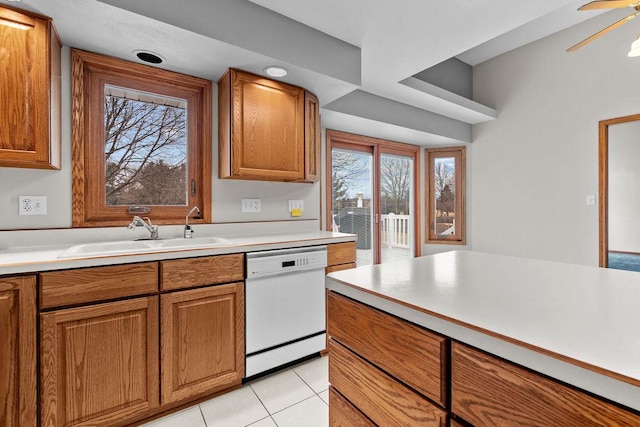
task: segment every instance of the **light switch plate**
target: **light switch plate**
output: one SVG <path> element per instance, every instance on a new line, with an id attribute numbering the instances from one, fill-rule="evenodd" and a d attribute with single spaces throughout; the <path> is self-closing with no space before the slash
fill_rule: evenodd
<path id="1" fill-rule="evenodd" d="M 261 212 L 261 199 L 242 199 L 242 212 L 245 213 L 257 213 Z"/>
<path id="2" fill-rule="evenodd" d="M 289 200 L 288 203 L 288 211 L 291 213 L 295 209 L 299 209 L 301 212 L 304 211 L 304 201 L 302 200 Z"/>
<path id="3" fill-rule="evenodd" d="M 46 196 L 19 196 L 19 215 L 46 215 Z"/>

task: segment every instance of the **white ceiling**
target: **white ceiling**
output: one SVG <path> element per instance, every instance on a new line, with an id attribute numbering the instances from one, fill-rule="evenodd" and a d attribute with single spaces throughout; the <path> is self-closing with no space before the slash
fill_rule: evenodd
<path id="1" fill-rule="evenodd" d="M 113 0 L 24 0 L 20 3 L 0 2 L 35 11 L 52 17 L 64 45 L 136 61 L 131 51 L 142 49 L 153 50 L 168 60 L 161 67 L 217 81 L 228 66 L 262 74 L 263 67 L 275 63 L 284 65 L 291 71 L 285 81 L 305 87 L 318 95 L 323 106 L 339 100 L 355 101 L 355 94 L 364 92 L 375 96 L 356 96 L 378 104 L 380 109 L 395 109 L 400 117 L 409 107 L 411 112 L 424 111 L 426 120 L 431 122 L 444 115 L 455 122 L 429 128 L 416 128 L 421 134 L 440 136 L 432 141 L 465 140 L 471 124 L 496 117 L 492 109 L 435 88 L 422 88 L 400 83 L 415 74 L 454 56 L 472 65 L 595 16 L 598 12 L 580 12 L 576 10 L 586 0 L 448 0 L 439 2 L 419 0 Z M 367 118 L 366 105 L 361 115 L 355 102 L 337 102 L 350 108 L 346 114 Z M 446 130 L 453 127 L 461 128 L 453 133 Z"/>

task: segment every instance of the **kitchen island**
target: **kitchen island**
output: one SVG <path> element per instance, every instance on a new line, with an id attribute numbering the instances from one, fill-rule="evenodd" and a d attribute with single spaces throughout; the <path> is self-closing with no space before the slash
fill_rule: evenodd
<path id="1" fill-rule="evenodd" d="M 378 424 L 386 419 L 403 419 L 404 414 L 417 424 L 421 414 L 428 413 L 434 425 L 468 422 L 474 425 L 570 425 L 640 425 L 640 277 L 637 273 L 466 251 L 453 251 L 392 264 L 363 267 L 328 275 L 330 354 L 330 381 L 332 385 L 334 408 L 351 407 L 353 416 L 365 415 Z M 344 379 L 352 373 L 371 369 L 373 381 Z M 409 390 L 399 389 L 377 403 L 375 398 L 396 382 Z M 388 403 L 393 407 L 396 396 L 408 396 L 391 409 L 383 407 Z M 376 387 L 375 382 L 386 386 L 368 393 L 367 386 Z M 435 377 L 436 384 L 425 390 L 420 389 Z M 417 358 L 416 369 L 411 370 L 412 360 Z M 418 380 L 425 370 L 429 371 L 422 380 Z M 340 415 L 334 412 L 331 420 Z"/>

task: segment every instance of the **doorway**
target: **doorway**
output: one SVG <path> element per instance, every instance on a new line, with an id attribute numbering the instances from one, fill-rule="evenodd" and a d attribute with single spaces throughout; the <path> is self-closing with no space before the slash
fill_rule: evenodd
<path id="1" fill-rule="evenodd" d="M 331 177 L 327 187 L 327 229 L 331 230 L 357 234 L 357 266 L 399 261 L 420 255 L 419 222 L 419 147 L 375 138 L 328 130 L 327 135 L 327 177 Z"/>
<path id="2" fill-rule="evenodd" d="M 640 271 L 640 223 L 636 220 L 640 215 L 640 188 L 637 184 L 640 177 L 637 166 L 637 160 L 640 155 L 640 144 L 636 136 L 640 133 L 640 115 L 632 115 L 602 121 L 599 123 L 600 131 L 599 156 L 600 212 L 600 266 L 631 271 Z"/>

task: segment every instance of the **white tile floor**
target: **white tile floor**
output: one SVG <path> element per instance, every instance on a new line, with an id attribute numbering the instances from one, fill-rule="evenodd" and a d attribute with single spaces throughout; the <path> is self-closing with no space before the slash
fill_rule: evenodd
<path id="1" fill-rule="evenodd" d="M 233 391 L 166 417 L 144 424 L 144 427 L 297 427 L 328 427 L 328 356 L 311 360 L 244 385 L 241 389 Z"/>

